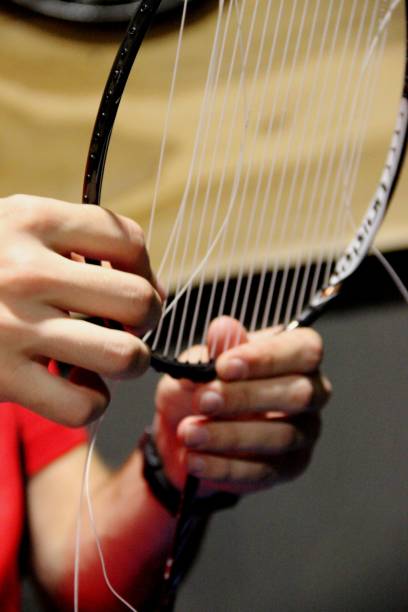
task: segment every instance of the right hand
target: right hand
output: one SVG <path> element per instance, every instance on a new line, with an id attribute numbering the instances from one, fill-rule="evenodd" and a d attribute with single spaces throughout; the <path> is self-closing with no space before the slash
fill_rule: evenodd
<path id="1" fill-rule="evenodd" d="M 109 403 L 109 392 L 99 375 L 110 377 L 137 376 L 143 373 L 149 365 L 149 350 L 137 336 L 156 325 L 161 314 L 161 301 L 157 284 L 151 269 L 142 231 L 135 222 L 96 206 L 76 205 L 39 197 L 17 195 L 0 200 L 0 400 L 18 403 L 46 417 L 70 426 L 80 426 L 97 418 Z M 70 318 L 70 312 L 118 321 L 133 333 L 105 328 L 84 320 Z M 69 380 L 54 376 L 47 370 L 50 359 L 74 365 Z M 72 253 L 95 260 L 111 262 L 115 269 L 72 261 Z"/>

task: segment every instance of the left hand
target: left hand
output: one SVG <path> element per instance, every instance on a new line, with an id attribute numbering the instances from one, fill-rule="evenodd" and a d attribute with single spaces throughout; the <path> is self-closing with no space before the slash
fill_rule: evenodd
<path id="1" fill-rule="evenodd" d="M 328 399 L 331 389 L 329 381 L 318 373 L 323 351 L 321 337 L 310 328 L 284 332 L 272 328 L 249 334 L 236 320 L 224 316 L 211 324 L 208 336 L 208 351 L 216 357 L 217 380 L 207 384 L 195 384 L 187 380 L 177 381 L 165 375 L 159 383 L 156 397 L 157 411 L 154 424 L 156 440 L 168 476 L 177 487 L 182 488 L 187 472 L 201 479 L 200 496 L 221 490 L 241 494 L 260 490 L 277 483 L 293 479 L 302 473 L 309 463 L 320 428 L 320 410 Z"/>

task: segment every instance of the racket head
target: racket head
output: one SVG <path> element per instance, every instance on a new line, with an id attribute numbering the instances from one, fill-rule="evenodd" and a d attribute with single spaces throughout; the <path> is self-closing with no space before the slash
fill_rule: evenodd
<path id="1" fill-rule="evenodd" d="M 133 17 L 136 11 L 142 5 L 142 0 L 27 0 L 7 0 L 11 3 L 46 16 L 67 21 L 94 24 L 103 24 L 126 23 Z M 163 0 L 159 12 L 162 14 L 173 10 L 180 5 L 180 0 Z"/>
<path id="2" fill-rule="evenodd" d="M 151 221 L 144 224 L 153 253 L 153 262 L 169 295 L 158 329 L 146 339 L 152 345 L 154 368 L 203 382 L 214 376 L 212 357 L 203 350 L 197 365 L 188 363 L 188 351 L 181 359 L 177 356 L 197 341 L 204 344 L 211 319 L 224 314 L 235 317 L 251 329 L 277 323 L 292 327 L 310 324 L 338 293 L 343 282 L 358 268 L 375 238 L 391 200 L 404 159 L 407 139 L 406 40 L 407 3 L 398 0 L 332 1 L 322 4 L 319 0 L 283 2 L 225 3 L 220 0 L 206 44 L 201 41 L 200 62 L 191 50 L 191 36 L 186 36 L 184 56 L 182 45 L 176 51 L 177 68 L 191 76 L 195 61 L 202 70 L 198 109 L 188 113 L 183 98 L 185 80 L 178 73 L 171 81 L 171 102 L 164 120 L 166 136 L 160 149 L 158 178 L 152 199 L 154 203 Z M 105 90 L 119 101 L 127 78 L 122 70 L 123 49 L 133 48 L 128 70 L 145 35 L 141 34 L 138 47 L 131 42 L 128 31 Z M 114 117 L 104 109 L 108 121 L 103 146 L 92 153 L 102 172 L 87 172 L 87 180 L 94 177 L 91 199 L 99 201 L 103 170 Z M 186 162 L 175 179 L 171 156 L 166 167 L 166 154 L 181 127 L 191 136 L 186 139 Z M 180 204 L 175 210 L 167 195 Z"/>

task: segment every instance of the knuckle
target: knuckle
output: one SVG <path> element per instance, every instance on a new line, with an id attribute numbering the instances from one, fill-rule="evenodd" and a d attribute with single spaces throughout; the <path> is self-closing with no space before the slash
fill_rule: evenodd
<path id="1" fill-rule="evenodd" d="M 152 326 L 156 325 L 160 319 L 161 311 L 161 303 L 155 290 L 151 284 L 147 281 L 139 277 L 137 291 L 134 292 L 131 298 L 133 315 L 133 320 L 131 324 L 137 326 L 142 324 Z"/>
<path id="2" fill-rule="evenodd" d="M 260 483 L 268 483 L 276 480 L 276 475 L 274 469 L 270 465 L 266 464 L 256 464 L 252 478 L 252 479 Z"/>
<path id="3" fill-rule="evenodd" d="M 130 219 L 126 219 L 126 227 L 125 225 L 127 239 L 128 239 L 130 251 L 133 257 L 137 258 L 141 253 L 145 251 L 145 238 L 144 233 L 141 227 L 134 221 Z"/>
<path id="4" fill-rule="evenodd" d="M 0 285 L 3 295 L 11 295 L 15 297 L 21 297 L 28 298 L 41 296 L 50 286 L 52 282 L 52 277 L 48 270 L 48 266 L 40 263 L 32 252 L 28 249 L 23 249 L 19 250 L 13 249 L 7 253 L 3 253 L 4 258 L 3 261 L 5 265 L 2 269 L 0 275 Z"/>
<path id="5" fill-rule="evenodd" d="M 281 429 L 276 445 L 276 451 L 283 452 L 295 447 L 297 442 L 297 432 L 295 426 L 287 425 Z"/>
<path id="6" fill-rule="evenodd" d="M 313 330 L 309 329 L 310 330 L 303 330 L 305 335 L 305 364 L 308 370 L 313 370 L 317 368 L 320 364 L 322 360 L 323 356 L 323 342 L 321 337 L 318 333 Z"/>
<path id="7" fill-rule="evenodd" d="M 233 464 L 232 460 L 226 459 L 221 459 L 221 458 L 217 460 L 217 467 L 214 474 L 215 479 L 226 483 L 234 481 L 234 475 L 237 470 L 233 468 Z"/>
<path id="8" fill-rule="evenodd" d="M 248 388 L 244 385 L 240 385 L 235 389 L 233 393 L 229 394 L 225 394 L 227 407 L 233 416 L 234 413 L 239 413 L 252 408 L 251 403 L 251 395 Z"/>
<path id="9" fill-rule="evenodd" d="M 314 388 L 311 380 L 305 377 L 300 377 L 292 387 L 290 401 L 293 408 L 300 410 L 308 408 L 311 404 L 313 400 L 314 392 Z"/>
<path id="10" fill-rule="evenodd" d="M 107 352 L 108 353 L 106 363 L 108 364 L 107 373 L 110 376 L 125 376 L 134 372 L 143 370 L 143 361 L 141 347 L 139 341 L 129 334 L 125 341 L 116 342 L 111 344 Z"/>
<path id="11" fill-rule="evenodd" d="M 33 260 L 30 265 L 25 269 L 20 266 L 17 275 L 16 281 L 13 287 L 14 291 L 19 295 L 23 295 L 28 298 L 41 296 L 47 291 L 52 283 L 52 279 L 46 268 L 42 266 L 36 265 Z"/>
<path id="12" fill-rule="evenodd" d="M 77 405 L 74 411 L 72 409 L 66 412 L 60 419 L 61 424 L 65 425 L 72 428 L 77 428 L 85 426 L 96 420 L 105 412 L 106 406 L 96 402 L 85 396 L 81 400 Z"/>
<path id="13" fill-rule="evenodd" d="M 226 444 L 227 450 L 235 450 L 239 449 L 242 445 L 242 440 L 240 434 L 240 429 L 234 424 L 232 422 L 226 431 L 227 432 L 227 436 Z M 215 432 L 218 430 L 214 427 Z M 216 433 L 215 434 L 213 437 L 215 437 Z"/>
<path id="14" fill-rule="evenodd" d="M 19 226 L 23 229 L 31 233 L 38 234 L 43 234 L 48 233 L 55 228 L 56 220 L 54 212 L 55 206 L 51 200 L 34 196 L 18 196 L 17 218 Z"/>

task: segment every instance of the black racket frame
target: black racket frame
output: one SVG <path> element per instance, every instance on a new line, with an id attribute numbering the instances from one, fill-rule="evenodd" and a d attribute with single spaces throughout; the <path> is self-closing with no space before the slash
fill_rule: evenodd
<path id="1" fill-rule="evenodd" d="M 288 329 L 311 325 L 336 297 L 349 277 L 353 274 L 368 252 L 377 231 L 388 208 L 397 185 L 403 164 L 407 146 L 408 93 L 408 43 L 407 43 L 404 81 L 399 115 L 381 181 L 353 241 L 348 246 L 338 261 L 335 270 L 326 286 L 319 291 L 297 319 L 289 324 Z M 103 178 L 107 153 L 116 116 L 128 78 L 138 52 L 148 30 L 160 6 L 162 0 L 142 0 L 130 22 L 113 64 L 104 90 L 92 135 L 86 166 L 83 193 L 83 204 L 100 205 Z M 179 579 L 177 568 L 174 562 L 178 555 L 178 551 L 189 535 L 185 527 L 190 515 L 189 511 L 199 485 L 199 480 L 194 477 L 189 477 L 183 494 L 173 550 L 167 566 L 174 567 L 166 573 L 164 590 L 158 610 L 170 612 L 173 608 Z M 156 352 L 151 352 L 151 365 L 156 371 L 170 374 L 173 378 L 187 378 L 195 382 L 204 383 L 213 380 L 216 376 L 215 366 L 213 362 L 202 364 L 181 363 L 174 359 L 169 359 Z M 404 0 L 407 37 L 408 42 L 408 0 Z M 115 322 L 108 322 L 111 327 L 119 327 Z M 100 262 L 87 260 L 91 263 L 99 264 Z"/>

